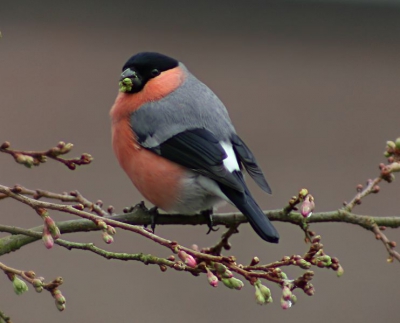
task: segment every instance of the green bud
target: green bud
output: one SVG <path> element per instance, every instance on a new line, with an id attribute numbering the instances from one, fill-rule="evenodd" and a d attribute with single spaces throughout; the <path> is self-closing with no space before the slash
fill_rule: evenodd
<path id="1" fill-rule="evenodd" d="M 132 90 L 133 84 L 132 80 L 128 78 L 126 78 L 119 82 L 119 88 L 120 92 L 128 92 Z"/>
<path id="2" fill-rule="evenodd" d="M 268 297 L 270 298 L 266 299 L 266 304 L 272 303 L 273 301 L 272 297 Z"/>
<path id="3" fill-rule="evenodd" d="M 304 269 L 308 269 L 311 268 L 311 263 L 303 259 L 300 259 L 296 261 L 296 266 L 297 264 L 300 268 Z"/>
<path id="4" fill-rule="evenodd" d="M 28 287 L 26 283 L 22 280 L 15 276 L 14 277 L 13 282 L 13 286 L 14 290 L 17 295 L 20 295 L 27 291 L 28 291 Z"/>
<path id="5" fill-rule="evenodd" d="M 231 279 L 230 277 L 231 283 L 234 289 L 239 290 L 241 290 L 243 288 L 244 284 L 242 281 L 236 278 L 232 277 Z"/>
<path id="6" fill-rule="evenodd" d="M 297 300 L 297 298 L 293 293 L 290 300 L 293 305 L 296 304 Z"/>
<path id="7" fill-rule="evenodd" d="M 37 278 L 35 278 L 34 280 L 33 278 L 32 284 L 35 289 L 35 291 L 39 293 L 43 291 L 43 284 L 42 280 L 41 280 Z"/>
<path id="8" fill-rule="evenodd" d="M 223 265 L 219 263 L 215 263 L 214 266 L 215 270 L 216 268 L 217 273 L 222 275 L 223 274 L 227 271 L 227 270 L 226 266 Z"/>
<path id="9" fill-rule="evenodd" d="M 232 272 L 229 270 L 224 270 L 226 271 L 222 273 L 221 276 L 221 277 L 226 278 L 232 278 L 233 276 Z"/>
<path id="10" fill-rule="evenodd" d="M 392 154 L 386 151 L 384 152 L 384 156 L 387 158 L 391 156 Z"/>
<path id="11" fill-rule="evenodd" d="M 300 190 L 299 192 L 299 196 L 302 200 L 307 194 L 308 196 L 308 190 L 304 188 Z"/>
<path id="12" fill-rule="evenodd" d="M 395 140 L 395 145 L 397 149 L 400 149 L 400 137 Z"/>
<path id="13" fill-rule="evenodd" d="M 267 299 L 271 297 L 271 292 L 269 288 L 261 284 L 259 284 L 258 287 L 261 292 L 263 295 L 265 299 Z"/>
<path id="14" fill-rule="evenodd" d="M 60 303 L 56 300 L 55 302 L 56 306 L 59 311 L 64 311 L 66 307 L 65 303 L 63 304 Z"/>
<path id="15" fill-rule="evenodd" d="M 318 257 L 315 259 L 319 262 L 321 262 L 325 265 L 324 266 L 328 267 L 332 264 L 331 257 L 327 255 L 323 255 L 323 256 Z"/>
<path id="16" fill-rule="evenodd" d="M 394 149 L 396 147 L 397 143 L 397 142 L 400 138 L 397 138 L 396 141 L 396 143 L 392 141 L 388 141 L 386 142 L 387 148 L 392 149 Z M 399 143 L 400 145 L 400 142 Z"/>
<path id="17" fill-rule="evenodd" d="M 233 289 L 234 288 L 231 282 L 231 279 L 229 278 L 222 278 L 221 280 L 225 286 L 231 289 Z"/>
<path id="18" fill-rule="evenodd" d="M 337 277 L 341 277 L 344 273 L 344 270 L 342 266 L 340 264 L 337 271 Z"/>
<path id="19" fill-rule="evenodd" d="M 255 296 L 257 304 L 261 305 L 265 304 L 266 300 L 266 299 L 260 289 L 256 284 L 255 287 Z"/>

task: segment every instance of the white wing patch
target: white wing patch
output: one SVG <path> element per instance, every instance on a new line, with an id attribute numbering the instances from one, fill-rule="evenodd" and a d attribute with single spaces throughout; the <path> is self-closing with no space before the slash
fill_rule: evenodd
<path id="1" fill-rule="evenodd" d="M 220 144 L 224 150 L 226 152 L 227 156 L 223 161 L 223 163 L 225 167 L 228 171 L 232 173 L 234 171 L 239 171 L 240 169 L 236 156 L 231 143 L 221 141 Z"/>

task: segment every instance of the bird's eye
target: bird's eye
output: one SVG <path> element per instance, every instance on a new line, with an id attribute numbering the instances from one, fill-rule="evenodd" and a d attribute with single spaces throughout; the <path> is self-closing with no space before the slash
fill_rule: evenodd
<path id="1" fill-rule="evenodd" d="M 154 77 L 158 76 L 158 74 L 159 76 L 161 72 L 157 69 L 153 69 L 151 72 L 151 76 Z"/>

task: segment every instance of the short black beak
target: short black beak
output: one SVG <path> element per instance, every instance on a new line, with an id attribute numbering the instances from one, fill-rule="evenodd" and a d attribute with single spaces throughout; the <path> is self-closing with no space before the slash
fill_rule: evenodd
<path id="1" fill-rule="evenodd" d="M 128 68 L 128 69 L 124 70 L 121 74 L 119 82 L 120 91 L 122 92 L 126 92 L 130 93 L 139 92 L 142 87 L 142 80 L 139 74 L 135 71 Z"/>
<path id="2" fill-rule="evenodd" d="M 134 79 L 138 78 L 138 76 L 137 72 L 132 70 L 128 68 L 129 69 L 124 70 L 121 75 L 120 77 L 120 81 L 121 81 L 126 78 Z"/>

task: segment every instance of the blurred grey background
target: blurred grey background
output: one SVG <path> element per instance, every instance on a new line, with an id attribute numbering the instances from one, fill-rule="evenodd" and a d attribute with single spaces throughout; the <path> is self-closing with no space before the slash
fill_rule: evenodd
<path id="1" fill-rule="evenodd" d="M 92 165 L 72 172 L 60 164 L 52 162 L 30 170 L 18 165 L 7 155 L 0 154 L 0 184 L 12 185 L 18 183 L 30 188 L 39 188 L 60 192 L 76 189 L 92 200 L 102 199 L 106 205 L 113 204 L 117 211 L 142 199 L 118 165 L 111 149 L 109 111 L 117 93 L 119 72 L 124 62 L 134 53 L 148 50 L 161 52 L 180 59 L 200 79 L 213 89 L 226 105 L 238 131 L 255 153 L 275 193 L 268 197 L 251 182 L 250 187 L 263 209 L 281 208 L 302 187 L 307 187 L 315 196 L 318 212 L 337 209 L 355 194 L 355 186 L 378 174 L 378 163 L 384 161 L 382 154 L 386 141 L 400 136 L 400 1 L 173 1 L 5 1 L 0 7 L 0 27 L 3 37 L 0 41 L 0 141 L 9 140 L 16 149 L 47 149 L 61 140 L 74 143 L 73 156 L 88 151 L 95 159 Z M 11 283 L 0 274 L 0 308 L 13 318 L 13 322 L 266 322 L 395 322 L 399 295 L 399 264 L 386 264 L 387 252 L 370 232 L 349 224 L 320 224 L 312 226 L 322 237 L 326 253 L 339 257 L 346 273 L 340 280 L 331 271 L 316 269 L 314 283 L 316 294 L 313 298 L 297 291 L 298 303 L 288 311 L 280 310 L 280 290 L 271 284 L 275 303 L 262 307 L 255 304 L 253 287 L 247 285 L 239 292 L 220 287 L 212 289 L 203 276 L 197 278 L 170 270 L 162 274 L 157 267 L 131 262 L 108 261 L 87 252 L 66 250 L 59 247 L 47 251 L 39 241 L 4 257 L 0 261 L 17 268 L 31 270 L 48 279 L 63 276 L 65 283 L 61 288 L 67 299 L 67 310 L 59 314 L 49 293 L 38 294 L 31 290 L 18 298 L 13 292 Z M 233 239 L 232 252 L 244 264 L 257 255 L 264 263 L 280 259 L 283 255 L 302 254 L 306 249 L 301 231 L 291 224 L 275 223 L 281 234 L 281 243 L 277 245 L 264 244 L 247 225 Z M 64 238 L 95 244 L 115 251 L 151 253 L 168 257 L 168 251 L 139 237 L 118 230 L 114 244 L 108 247 L 102 242 L 100 233 L 76 234 Z M 355 212 L 380 216 L 399 215 L 399 183 L 382 184 L 381 193 L 367 198 Z M 206 227 L 160 227 L 157 233 L 186 245 L 209 246 L 218 240 L 221 231 L 205 236 Z M 41 223 L 40 218 L 30 209 L 11 200 L 1 201 L 1 223 L 29 228 Z M 52 212 L 56 221 L 73 217 Z M 399 231 L 388 230 L 388 237 L 399 239 Z M 292 278 L 301 272 L 296 270 L 287 270 Z M 221 211 L 234 210 L 226 206 Z"/>

